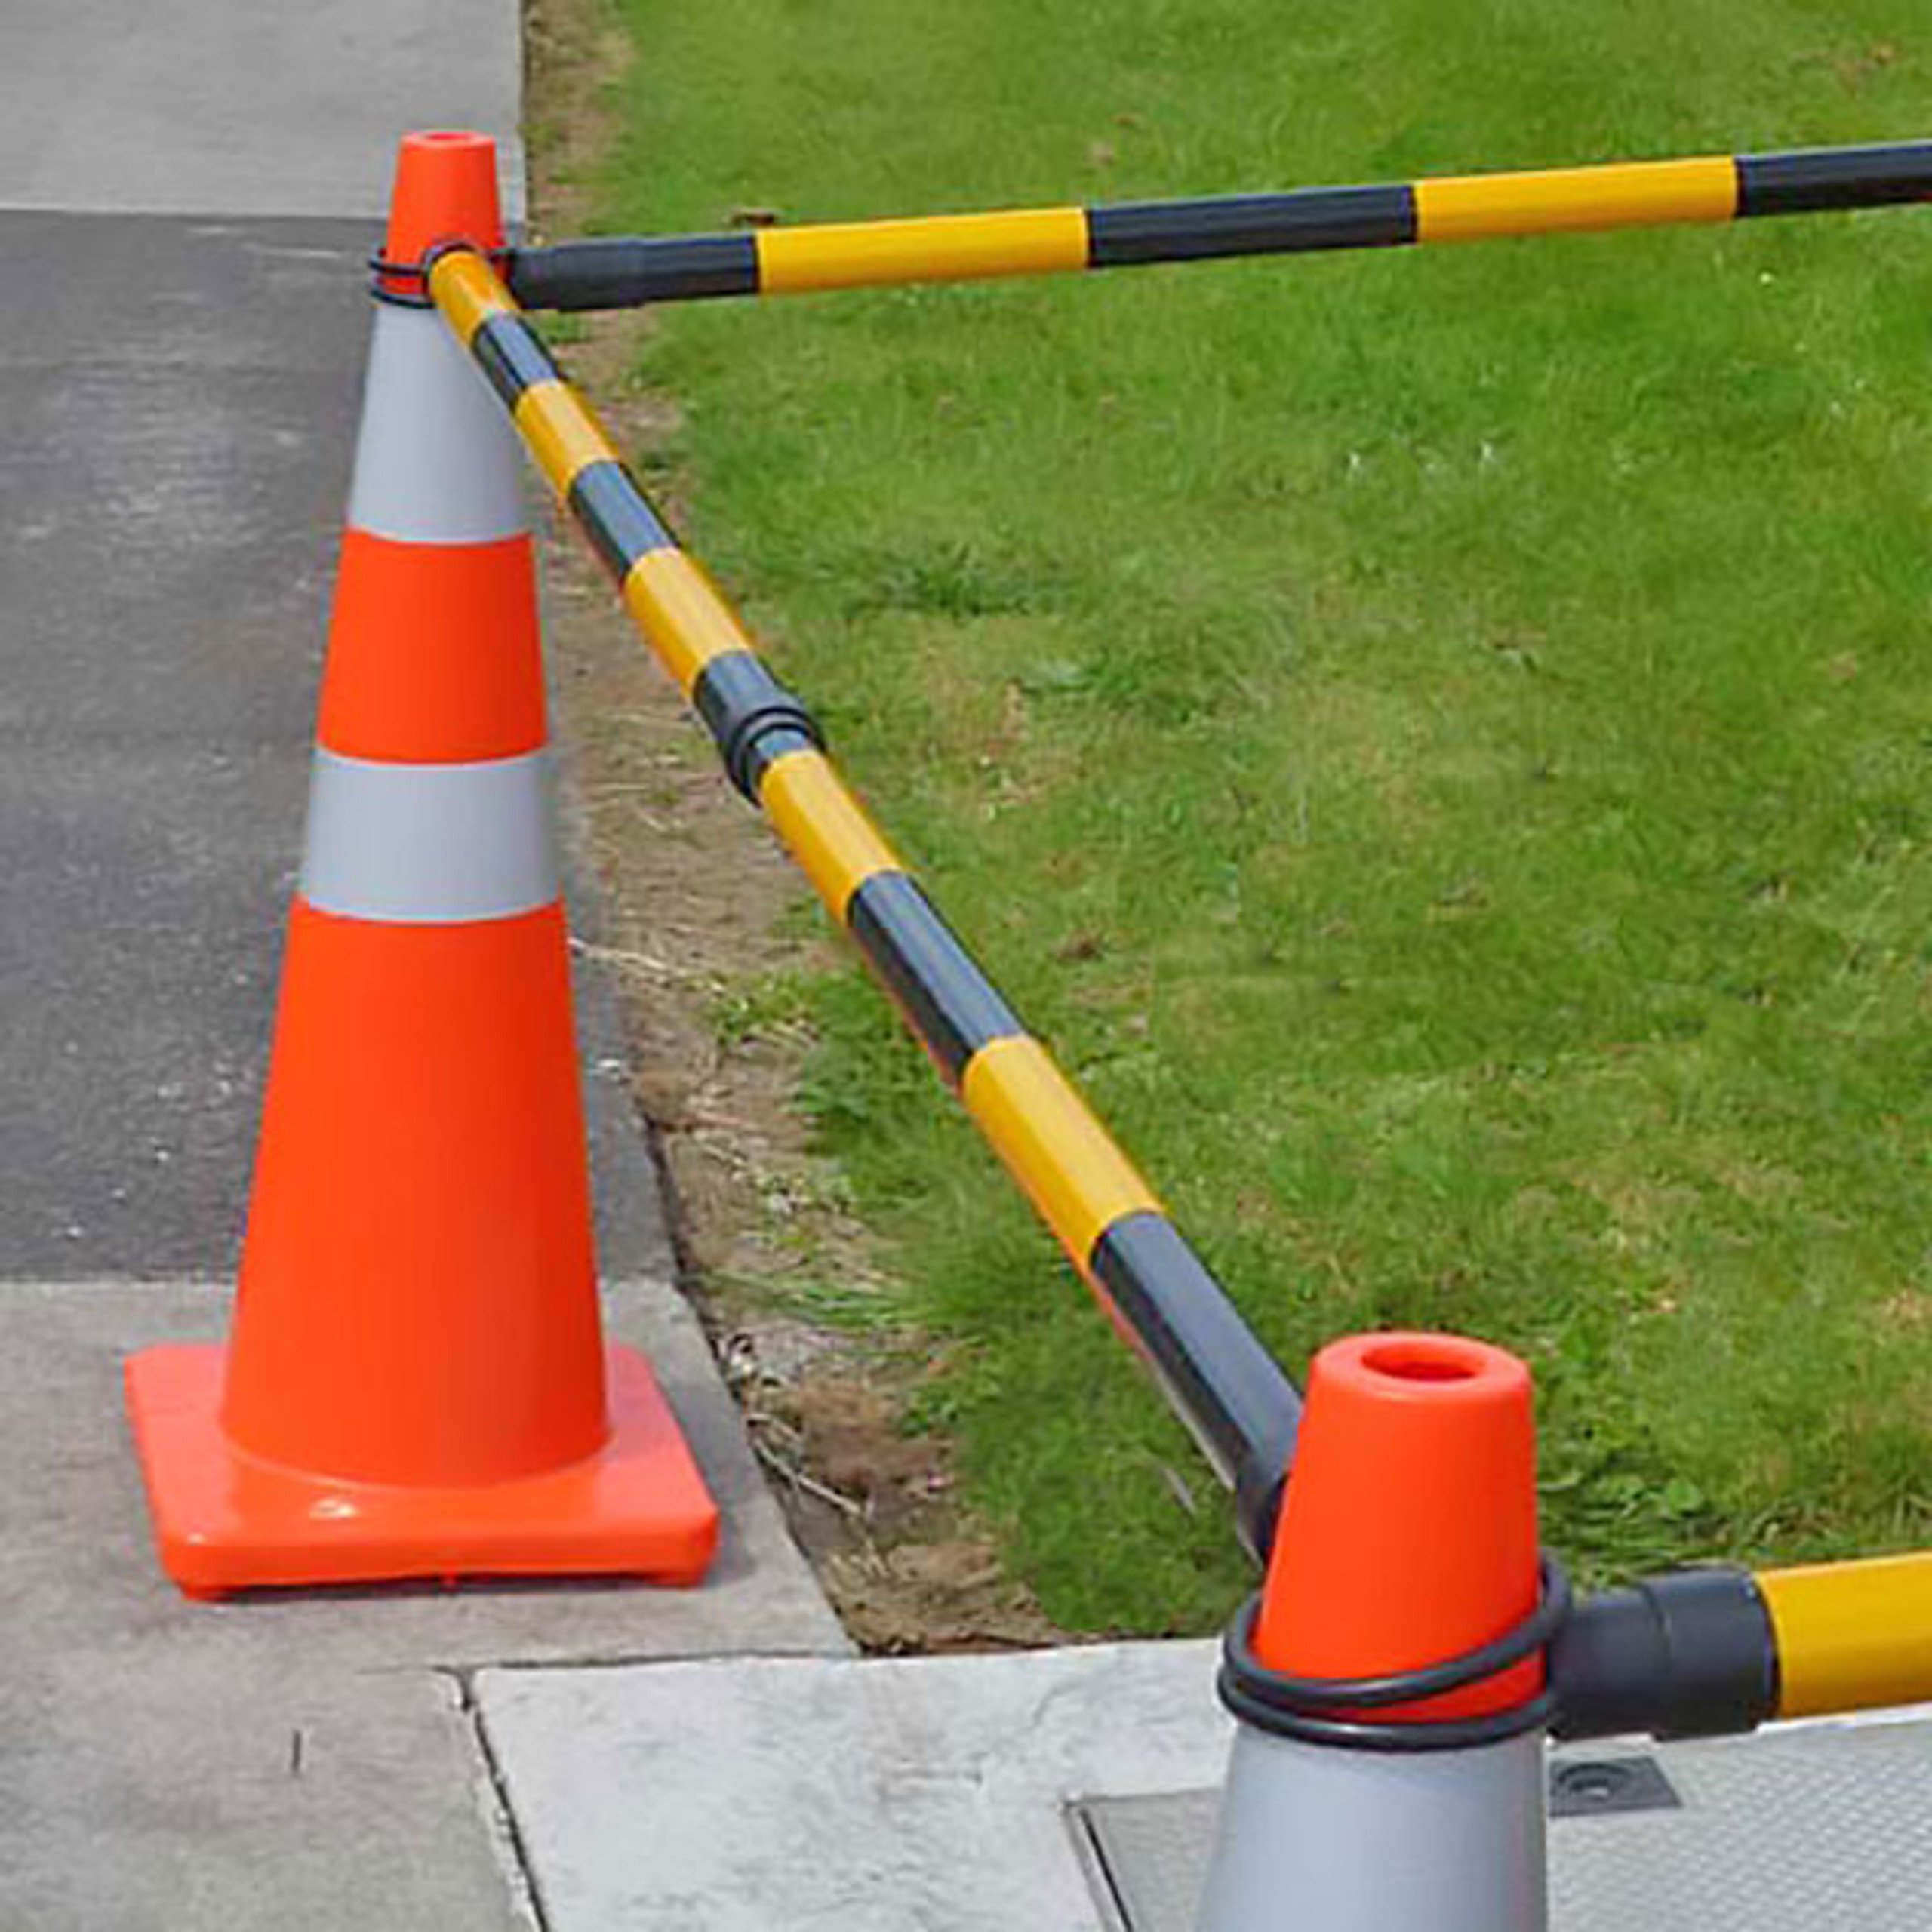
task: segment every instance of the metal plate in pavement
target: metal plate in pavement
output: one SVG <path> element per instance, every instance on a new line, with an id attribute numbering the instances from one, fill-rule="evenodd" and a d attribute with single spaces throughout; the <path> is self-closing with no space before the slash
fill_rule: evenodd
<path id="1" fill-rule="evenodd" d="M 1654 1760 L 1679 1801 L 1642 1807 L 1559 1812 L 1550 1826 L 1552 1932 L 1921 1932 L 1932 1926 L 1932 1724 L 1915 1721 L 1810 1727 L 1641 1752 L 1629 1746 L 1564 1750 L 1552 1759 L 1556 1775 L 1582 1761 Z M 1217 1794 L 1198 1792 L 1088 1801 L 1075 1807 L 1074 1821 L 1101 1900 L 1121 1932 L 1195 1932 L 1195 1914 L 1211 1852 Z M 1613 1790 L 1624 1781 L 1584 1777 L 1583 1785 Z"/>

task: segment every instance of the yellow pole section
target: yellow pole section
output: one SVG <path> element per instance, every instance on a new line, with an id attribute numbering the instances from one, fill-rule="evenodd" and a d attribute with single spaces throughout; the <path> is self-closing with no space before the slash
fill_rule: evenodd
<path id="1" fill-rule="evenodd" d="M 1918 1553 L 1844 1563 L 1801 1567 L 1759 1574 L 1755 1580 L 1770 1614 L 1779 1660 L 1780 1692 L 1777 1715 L 1792 1718 L 1932 1700 L 1932 1553 Z"/>
<path id="2" fill-rule="evenodd" d="M 1737 210 L 1738 186 L 1736 164 L 1728 155 L 1672 161 L 1425 179 L 1415 183 L 1418 241 L 1423 243 L 1731 220 Z"/>
<path id="3" fill-rule="evenodd" d="M 1084 211 L 1075 205 L 1060 208 L 759 229 L 755 234 L 759 288 L 767 293 L 801 292 L 887 284 L 998 277 L 1081 269 L 1088 266 L 1088 234 Z"/>

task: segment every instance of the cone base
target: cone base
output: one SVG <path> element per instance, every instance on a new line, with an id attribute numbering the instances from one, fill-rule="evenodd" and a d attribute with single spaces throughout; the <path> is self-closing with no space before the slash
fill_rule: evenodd
<path id="1" fill-rule="evenodd" d="M 596 1455 L 537 1476 L 481 1485 L 408 1487 L 337 1479 L 266 1462 L 235 1447 L 219 1423 L 227 1351 L 223 1346 L 162 1346 L 138 1352 L 124 1365 L 127 1398 L 164 1570 L 186 1595 L 210 1598 L 245 1589 L 435 1578 L 623 1574 L 665 1584 L 691 1584 L 701 1579 L 717 1547 L 718 1514 L 645 1357 L 620 1346 L 606 1351 L 611 1437 Z"/>

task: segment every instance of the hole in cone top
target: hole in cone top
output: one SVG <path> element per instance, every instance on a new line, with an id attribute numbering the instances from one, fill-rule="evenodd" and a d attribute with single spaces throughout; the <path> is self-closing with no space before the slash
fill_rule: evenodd
<path id="1" fill-rule="evenodd" d="M 1539 1586 L 1532 1389 L 1527 1367 L 1505 1352 L 1460 1337 L 1398 1332 L 1347 1338 L 1323 1349 L 1312 1364 L 1306 1411 L 1254 1636 L 1257 1656 L 1272 1669 L 1318 1678 L 1374 1676 L 1438 1663 L 1503 1635 L 1535 1608 Z M 1540 1688 L 1541 1666 L 1534 1660 L 1468 1689 L 1384 1713 L 1389 1717 L 1468 1715 L 1511 1707 Z"/>
<path id="2" fill-rule="evenodd" d="M 400 145 L 384 253 L 389 262 L 414 263 L 439 241 L 466 240 L 485 249 L 499 248 L 504 241 L 497 193 L 495 143 L 490 137 L 469 130 L 430 130 L 405 134 Z"/>
<path id="3" fill-rule="evenodd" d="M 1469 1359 L 1460 1352 L 1426 1341 L 1406 1343 L 1392 1343 L 1369 1349 L 1361 1357 L 1363 1366 L 1376 1375 L 1398 1381 L 1435 1383 L 1469 1382 L 1481 1374 L 1483 1364 Z"/>

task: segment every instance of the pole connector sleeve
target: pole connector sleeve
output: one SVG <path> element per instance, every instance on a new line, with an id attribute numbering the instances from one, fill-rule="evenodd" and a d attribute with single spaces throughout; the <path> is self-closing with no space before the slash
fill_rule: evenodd
<path id="1" fill-rule="evenodd" d="M 610 310 L 663 301 L 755 294 L 758 290 L 759 270 L 755 237 L 748 233 L 658 238 L 597 238 L 519 250 L 509 263 L 506 278 L 517 300 L 527 308 L 564 311 Z"/>
<path id="2" fill-rule="evenodd" d="M 1553 1635 L 1546 1662 L 1558 1709 L 1552 1730 L 1558 1740 L 1584 1739 L 1627 1733 L 1647 1733 L 1661 1740 L 1747 1732 L 1775 1712 L 1779 1692 L 1776 1638 L 1764 1601 L 1750 1574 L 1731 1568 L 1709 1568 L 1673 1573 L 1595 1597 L 1580 1604 Z"/>
<path id="3" fill-rule="evenodd" d="M 692 690 L 692 700 L 709 730 L 733 783 L 749 800 L 758 802 L 759 780 L 768 764 L 786 749 L 824 749 L 823 734 L 803 702 L 779 682 L 755 653 L 731 650 L 709 661 Z"/>

